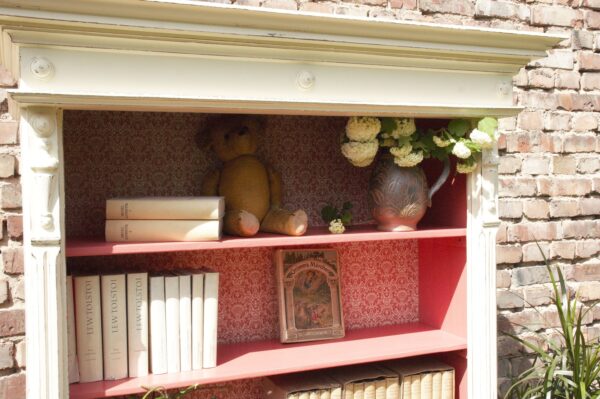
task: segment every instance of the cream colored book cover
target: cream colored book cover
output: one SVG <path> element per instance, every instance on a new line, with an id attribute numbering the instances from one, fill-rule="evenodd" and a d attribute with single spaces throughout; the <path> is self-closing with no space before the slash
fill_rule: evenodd
<path id="1" fill-rule="evenodd" d="M 442 399 L 454 399 L 455 391 L 455 385 L 454 370 L 447 370 L 442 372 L 442 396 L 441 394 Z"/>
<path id="2" fill-rule="evenodd" d="M 205 273 L 204 278 L 204 306 L 203 357 L 203 368 L 209 368 L 216 367 L 217 363 L 217 342 L 218 320 L 219 273 Z"/>
<path id="3" fill-rule="evenodd" d="M 427 372 L 422 374 L 421 373 L 420 379 L 421 377 L 421 399 L 432 399 L 432 393 L 433 395 L 432 386 L 432 374 L 431 372 Z"/>
<path id="4" fill-rule="evenodd" d="M 366 399 L 375 399 L 376 397 L 376 382 L 374 381 L 369 381 L 364 383 L 364 389 L 363 398 Z"/>
<path id="5" fill-rule="evenodd" d="M 441 399 L 442 397 L 442 373 L 444 372 L 438 371 L 437 371 L 433 373 L 432 380 L 432 398 L 435 399 Z"/>
<path id="6" fill-rule="evenodd" d="M 148 273 L 131 273 L 127 275 L 127 309 L 129 377 L 139 377 L 148 375 L 149 359 L 148 297 Z"/>
<path id="7" fill-rule="evenodd" d="M 203 348 L 204 312 L 204 275 L 199 273 L 192 275 L 192 370 L 198 370 L 203 368 Z"/>
<path id="8" fill-rule="evenodd" d="M 421 397 L 421 384 L 420 377 L 419 373 L 414 375 L 410 376 L 411 386 L 411 399 L 415 399 L 416 398 L 420 399 Z"/>
<path id="9" fill-rule="evenodd" d="M 154 276 L 149 278 L 150 314 L 150 348 L 151 370 L 152 374 L 162 374 L 167 373 L 167 350 L 166 327 L 166 314 L 165 291 L 165 280 L 163 276 Z"/>
<path id="10" fill-rule="evenodd" d="M 313 390 L 309 392 L 309 399 L 319 399 L 320 397 L 320 392 L 317 390 Z"/>
<path id="11" fill-rule="evenodd" d="M 102 329 L 103 345 L 104 380 L 116 380 L 128 377 L 127 323 L 126 277 L 124 273 L 117 275 L 105 275 L 101 276 Z"/>
<path id="12" fill-rule="evenodd" d="M 67 320 L 68 366 L 68 382 L 71 383 L 79 382 L 79 369 L 77 357 L 76 339 L 75 316 L 74 311 L 73 288 L 72 276 L 66 276 L 67 300 Z"/>
<path id="13" fill-rule="evenodd" d="M 354 383 L 353 386 L 354 395 L 353 393 L 353 399 L 364 399 L 364 396 L 365 384 L 361 382 L 362 383 Z"/>
<path id="14" fill-rule="evenodd" d="M 386 399 L 386 393 L 387 383 L 386 379 L 380 379 L 375 382 L 375 399 Z M 393 399 L 397 399 L 399 398 L 395 398 Z"/>
<path id="15" fill-rule="evenodd" d="M 399 377 L 389 377 L 385 379 L 386 387 L 386 393 L 385 398 L 388 399 L 400 399 L 400 390 Z"/>
<path id="16" fill-rule="evenodd" d="M 331 399 L 330 389 L 324 389 L 319 391 L 319 399 Z"/>
<path id="17" fill-rule="evenodd" d="M 148 197 L 126 198 L 114 198 L 106 201 L 106 219 L 139 220 L 151 219 L 160 220 L 213 220 L 221 218 L 224 213 L 224 197 L 214 197 L 207 196 L 203 197 Z"/>
<path id="18" fill-rule="evenodd" d="M 217 240 L 221 238 L 221 220 L 107 220 L 105 227 L 105 238 L 107 242 L 183 242 L 206 241 Z"/>
<path id="19" fill-rule="evenodd" d="M 179 278 L 179 307 L 180 311 L 179 318 L 180 326 L 179 330 L 180 336 L 180 353 L 181 371 L 188 371 L 192 370 L 192 320 L 191 275 L 181 275 Z"/>
<path id="20" fill-rule="evenodd" d="M 349 383 L 344 385 L 343 394 L 344 399 L 354 399 L 354 385 L 353 383 Z"/>
<path id="21" fill-rule="evenodd" d="M 165 278 L 165 293 L 166 315 L 166 331 L 167 353 L 167 373 L 176 373 L 180 371 L 181 364 L 180 359 L 180 337 L 179 330 L 180 326 L 179 319 L 179 314 L 180 310 L 179 305 L 179 276 L 169 276 Z"/>
<path id="22" fill-rule="evenodd" d="M 340 387 L 334 387 L 336 388 L 332 388 L 331 391 L 330 399 L 342 399 L 342 388 Z"/>
<path id="23" fill-rule="evenodd" d="M 412 377 L 410 376 L 406 376 L 402 377 L 402 399 L 412 399 L 411 396 L 411 385 Z M 420 398 L 415 398 L 415 399 L 419 399 Z"/>
<path id="24" fill-rule="evenodd" d="M 76 327 L 76 344 L 79 363 L 80 383 L 99 381 L 103 379 L 103 367 L 101 309 L 100 276 L 79 276 L 74 278 L 75 315 Z"/>

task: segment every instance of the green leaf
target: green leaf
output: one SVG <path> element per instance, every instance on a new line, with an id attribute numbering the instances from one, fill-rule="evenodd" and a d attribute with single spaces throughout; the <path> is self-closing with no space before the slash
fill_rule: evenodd
<path id="1" fill-rule="evenodd" d="M 351 202 L 347 201 L 346 203 L 345 201 L 342 207 L 342 209 L 343 211 L 352 209 L 353 208 L 353 204 Z"/>
<path id="2" fill-rule="evenodd" d="M 462 119 L 456 119 L 449 122 L 448 126 L 448 130 L 451 135 L 455 137 L 464 137 L 466 134 L 470 129 L 470 125 L 469 121 Z"/>
<path id="3" fill-rule="evenodd" d="M 343 225 L 346 226 L 351 224 L 352 218 L 352 214 L 348 211 L 343 211 L 340 218 L 341 220 Z"/>
<path id="4" fill-rule="evenodd" d="M 338 218 L 338 213 L 339 213 L 338 209 L 334 207 L 331 205 L 327 205 L 321 209 L 321 216 L 324 222 L 328 223 L 328 224 L 333 220 Z"/>
<path id="5" fill-rule="evenodd" d="M 395 121 L 394 118 L 384 117 L 385 118 L 380 118 L 381 126 L 381 132 L 386 133 L 390 133 L 395 130 L 397 126 Z"/>
<path id="6" fill-rule="evenodd" d="M 477 125 L 478 130 L 480 130 L 488 134 L 492 137 L 493 137 L 494 133 L 498 126 L 498 122 L 495 118 L 489 117 L 485 117 L 478 122 L 478 127 Z"/>

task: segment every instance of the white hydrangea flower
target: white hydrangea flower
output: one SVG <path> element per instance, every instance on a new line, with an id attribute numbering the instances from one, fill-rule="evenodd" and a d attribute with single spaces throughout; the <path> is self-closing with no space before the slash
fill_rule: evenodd
<path id="1" fill-rule="evenodd" d="M 363 167 L 370 165 L 373 161 L 378 150 L 379 146 L 377 139 L 365 143 L 352 141 L 342 144 L 341 149 L 342 153 L 354 166 Z"/>
<path id="2" fill-rule="evenodd" d="M 477 165 L 475 162 L 471 164 L 463 163 L 457 163 L 456 168 L 457 172 L 460 173 L 467 174 L 472 172 L 476 169 Z"/>
<path id="3" fill-rule="evenodd" d="M 335 219 L 330 222 L 330 223 L 328 228 L 331 233 L 335 234 L 339 234 L 344 233 L 345 229 L 345 227 L 342 222 L 341 219 Z"/>
<path id="4" fill-rule="evenodd" d="M 411 153 L 411 152 L 413 148 L 411 144 L 407 143 L 400 147 L 394 147 L 390 148 L 390 153 L 396 157 L 404 157 Z"/>
<path id="5" fill-rule="evenodd" d="M 421 151 L 417 151 L 419 152 L 414 152 L 410 153 L 405 156 L 401 157 L 396 157 L 395 156 L 394 161 L 398 166 L 403 167 L 412 167 L 418 165 L 423 159 L 423 152 Z"/>
<path id="6" fill-rule="evenodd" d="M 448 146 L 453 143 L 449 140 L 446 140 L 441 137 L 437 136 L 433 136 L 433 140 L 435 144 L 439 147 L 443 148 Z"/>
<path id="7" fill-rule="evenodd" d="M 480 145 L 482 149 L 488 149 L 492 147 L 493 143 L 492 137 L 488 134 L 487 133 L 477 129 L 475 129 L 470 133 L 469 137 L 473 142 Z"/>
<path id="8" fill-rule="evenodd" d="M 461 140 L 454 145 L 452 152 L 456 157 L 463 159 L 469 158 L 471 155 L 471 151 Z"/>
<path id="9" fill-rule="evenodd" d="M 369 142 L 375 139 L 375 138 L 381 129 L 381 123 L 379 119 L 374 117 L 358 117 L 354 116 L 349 119 L 346 125 L 346 134 L 349 139 L 353 141 L 364 142 Z"/>
<path id="10" fill-rule="evenodd" d="M 397 139 L 401 137 L 407 137 L 411 135 L 416 132 L 416 127 L 415 122 L 413 118 L 395 118 L 396 125 L 396 129 L 391 132 L 392 137 Z"/>

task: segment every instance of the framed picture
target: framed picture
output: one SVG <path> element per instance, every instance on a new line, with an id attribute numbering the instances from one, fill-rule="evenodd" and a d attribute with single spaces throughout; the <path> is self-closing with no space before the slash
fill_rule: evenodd
<path id="1" fill-rule="evenodd" d="M 340 280 L 337 251 L 329 249 L 308 249 L 304 250 L 275 250 L 275 260 L 279 298 L 281 342 L 285 343 L 340 338 L 344 336 L 344 328 L 341 305 Z"/>

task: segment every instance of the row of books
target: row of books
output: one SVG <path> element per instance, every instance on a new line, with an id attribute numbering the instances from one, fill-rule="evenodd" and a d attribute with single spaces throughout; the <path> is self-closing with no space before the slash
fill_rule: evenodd
<path id="1" fill-rule="evenodd" d="M 224 197 L 157 197 L 117 198 L 106 200 L 106 214 L 105 239 L 109 242 L 142 242 L 149 241 L 154 242 L 167 241 L 202 241 L 217 240 L 221 238 L 222 220 L 224 213 Z"/>
<path id="2" fill-rule="evenodd" d="M 171 373 L 215 367 L 217 355 L 217 325 L 219 273 L 199 273 L 148 277 L 147 273 L 81 276 L 67 276 L 67 321 L 69 382 L 88 382 L 145 376 L 150 372 L 154 374 Z"/>
<path id="3" fill-rule="evenodd" d="M 359 399 L 455 399 L 455 372 L 452 367 L 435 359 L 424 358 L 396 360 L 380 363 L 344 367 L 321 371 L 291 374 L 271 377 L 265 380 L 265 391 L 267 399 L 340 399 L 344 398 Z"/>

